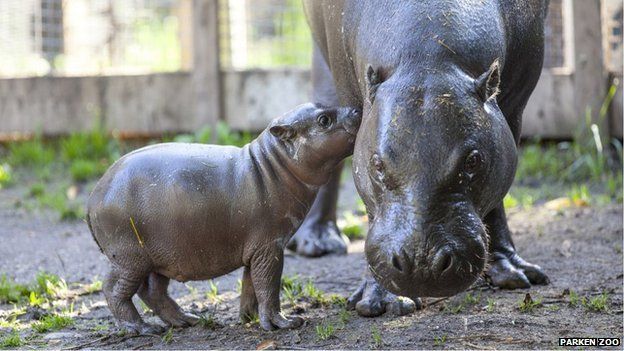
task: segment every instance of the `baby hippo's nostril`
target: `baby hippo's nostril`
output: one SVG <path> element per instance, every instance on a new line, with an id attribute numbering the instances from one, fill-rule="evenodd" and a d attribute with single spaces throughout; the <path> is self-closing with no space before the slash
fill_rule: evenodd
<path id="1" fill-rule="evenodd" d="M 432 270 L 434 273 L 439 275 L 442 274 L 448 270 L 453 266 L 453 255 L 450 249 L 446 248 L 441 248 L 435 255 L 432 262 Z"/>

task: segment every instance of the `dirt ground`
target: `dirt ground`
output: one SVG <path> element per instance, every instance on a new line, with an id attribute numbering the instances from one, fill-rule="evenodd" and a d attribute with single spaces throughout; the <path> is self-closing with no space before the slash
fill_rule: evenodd
<path id="1" fill-rule="evenodd" d="M 76 296 L 59 303 L 74 304 L 74 326 L 46 334 L 37 334 L 28 327 L 20 331 L 29 348 L 97 348 L 130 349 L 137 348 L 176 349 L 256 349 L 260 344 L 289 349 L 351 349 L 374 348 L 407 349 L 491 348 L 514 349 L 557 349 L 558 337 L 623 337 L 622 310 L 623 259 L 622 254 L 622 205 L 552 210 L 542 204 L 530 209 L 510 211 L 509 218 L 518 250 L 525 259 L 542 266 L 551 278 L 551 285 L 513 291 L 500 290 L 481 282 L 467 292 L 445 300 L 425 298 L 426 309 L 401 317 L 386 315 L 376 318 L 364 318 L 337 305 L 315 306 L 300 300 L 295 308 L 284 300 L 283 306 L 287 314 L 298 313 L 307 321 L 299 330 L 265 332 L 256 324 L 241 324 L 238 320 L 239 295 L 236 288 L 242 272 L 237 271 L 215 280 L 219 290 L 219 301 L 206 297 L 210 287 L 208 282 L 172 283 L 169 291 L 186 310 L 212 316 L 220 326 L 213 328 L 194 327 L 174 330 L 167 337 L 118 335 L 101 292 Z M 54 273 L 72 283 L 86 283 L 105 275 L 108 261 L 99 251 L 83 221 L 59 222 L 55 213 L 26 210 L 16 205 L 28 190 L 18 186 L 0 191 L 0 271 L 22 283 L 30 282 L 39 270 Z M 308 278 L 326 294 L 335 293 L 347 297 L 359 284 L 365 265 L 362 240 L 350 243 L 348 255 L 308 259 L 289 254 L 285 263 L 285 275 L 298 275 L 305 282 Z M 583 304 L 571 305 L 568 290 L 590 300 L 606 292 L 608 299 L 606 311 L 594 312 Z M 532 311 L 522 311 L 519 306 L 528 292 L 538 304 Z M 348 183 L 341 206 L 352 206 L 353 188 Z M 14 307 L 10 305 L 0 305 L 0 318 L 6 318 Z M 156 317 L 147 312 L 148 322 L 161 323 Z M 19 317 L 26 326 L 30 322 L 27 315 Z M 9 330 L 0 328 L 0 337 Z M 334 331 L 322 333 L 333 327 Z"/>

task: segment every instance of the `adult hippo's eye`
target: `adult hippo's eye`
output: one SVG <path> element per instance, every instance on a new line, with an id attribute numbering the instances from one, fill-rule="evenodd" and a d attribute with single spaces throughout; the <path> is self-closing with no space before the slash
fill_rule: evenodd
<path id="1" fill-rule="evenodd" d="M 323 128 L 327 128 L 331 127 L 332 123 L 332 120 L 328 115 L 324 114 L 320 114 L 317 118 L 317 124 Z"/>
<path id="2" fill-rule="evenodd" d="M 481 155 L 478 150 L 472 150 L 468 155 L 465 160 L 464 165 L 464 170 L 467 174 L 471 176 L 475 174 L 479 169 L 483 163 L 483 159 Z"/>

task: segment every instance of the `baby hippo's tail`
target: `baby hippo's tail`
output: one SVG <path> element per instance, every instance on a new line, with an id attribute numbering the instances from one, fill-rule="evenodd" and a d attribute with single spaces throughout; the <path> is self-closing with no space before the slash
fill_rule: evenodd
<path id="1" fill-rule="evenodd" d="M 98 247 L 99 248 L 101 253 L 104 253 L 102 248 L 96 237 L 94 232 L 92 226 L 89 214 L 88 212 L 86 216 L 86 221 L 92 236 Z"/>

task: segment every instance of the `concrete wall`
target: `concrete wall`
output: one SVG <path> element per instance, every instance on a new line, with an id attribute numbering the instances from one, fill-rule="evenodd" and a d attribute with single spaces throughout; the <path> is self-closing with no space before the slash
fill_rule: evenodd
<path id="1" fill-rule="evenodd" d="M 136 76 L 86 77 L 47 77 L 0 80 L 0 137 L 14 132 L 25 133 L 41 132 L 53 135 L 91 128 L 98 119 L 102 120 L 107 128 L 132 134 L 139 133 L 158 134 L 163 132 L 192 131 L 206 123 L 193 117 L 195 112 L 192 79 L 190 73 L 171 73 Z M 273 119 L 300 104 L 309 100 L 311 85 L 310 72 L 306 70 L 277 70 L 227 71 L 222 73 L 222 89 L 223 119 L 234 129 L 257 131 L 263 129 Z M 544 138 L 569 138 L 583 121 L 585 112 L 575 104 L 574 75 L 545 69 L 525 110 L 523 126 L 523 137 L 540 136 Z M 612 135 L 621 137 L 622 123 L 622 95 L 620 90 L 613 101 L 610 126 Z"/>

